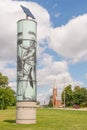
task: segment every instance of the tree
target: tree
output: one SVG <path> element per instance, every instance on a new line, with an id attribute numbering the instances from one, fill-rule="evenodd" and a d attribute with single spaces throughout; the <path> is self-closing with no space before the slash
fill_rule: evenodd
<path id="1" fill-rule="evenodd" d="M 72 86 L 70 85 L 68 86 L 66 86 L 62 93 L 62 100 L 64 104 L 64 100 L 65 100 L 65 105 L 67 106 L 71 106 L 73 103 L 73 95 Z M 65 98 L 66 99 L 64 99 L 64 98 Z"/>
<path id="2" fill-rule="evenodd" d="M 74 104 L 80 105 L 85 103 L 86 105 L 87 103 L 87 89 L 85 88 L 81 88 L 78 86 L 77 85 L 74 89 Z"/>
<path id="3" fill-rule="evenodd" d="M 7 76 L 3 76 L 0 72 L 0 109 L 6 109 L 8 105 L 9 106 L 15 105 L 16 101 L 15 92 L 11 89 L 12 88 L 8 86 L 8 77 Z"/>
<path id="4" fill-rule="evenodd" d="M 84 107 L 87 107 L 87 89 L 85 88 L 81 88 L 81 93 L 82 101 L 80 105 Z"/>
<path id="5" fill-rule="evenodd" d="M 50 99 L 48 105 L 48 107 L 53 107 L 53 101 L 52 103 L 53 97 L 51 94 Z"/>
<path id="6" fill-rule="evenodd" d="M 4 87 L 0 87 L 0 109 L 5 109 L 9 106 L 14 106 L 16 102 L 16 98 L 14 94 L 15 94 L 13 90 L 9 87 L 3 88 Z"/>
<path id="7" fill-rule="evenodd" d="M 66 86 L 62 93 L 62 100 L 64 104 L 64 96 L 65 98 L 65 102 L 66 106 L 79 105 L 80 106 L 87 107 L 87 89 L 86 88 L 82 88 L 79 86 L 75 86 L 73 91 L 72 89 L 72 86 L 70 85 L 68 86 Z"/>
<path id="8" fill-rule="evenodd" d="M 1 74 L 3 73 L 0 73 L 0 74 L 0 87 L 6 87 L 8 84 L 8 77 Z"/>

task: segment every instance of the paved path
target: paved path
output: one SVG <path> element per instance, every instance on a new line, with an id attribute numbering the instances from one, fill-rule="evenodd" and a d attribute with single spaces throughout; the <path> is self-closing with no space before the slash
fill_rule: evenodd
<path id="1" fill-rule="evenodd" d="M 87 108 L 81 108 L 77 109 L 73 108 L 54 108 L 54 109 L 67 110 L 78 110 L 87 111 Z"/>

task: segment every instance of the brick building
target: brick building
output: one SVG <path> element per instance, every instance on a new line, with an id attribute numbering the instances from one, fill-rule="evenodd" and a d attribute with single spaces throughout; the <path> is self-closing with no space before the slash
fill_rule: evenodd
<path id="1" fill-rule="evenodd" d="M 62 105 L 62 101 L 60 100 L 58 100 L 58 98 L 57 87 L 55 85 L 53 88 L 53 107 L 55 108 L 63 106 Z"/>

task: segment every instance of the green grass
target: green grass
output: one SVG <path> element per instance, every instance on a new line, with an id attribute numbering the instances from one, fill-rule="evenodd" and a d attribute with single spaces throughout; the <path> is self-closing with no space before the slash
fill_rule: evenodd
<path id="1" fill-rule="evenodd" d="M 15 121 L 15 115 L 16 111 L 14 107 L 13 109 L 4 110 L 0 110 L 0 130 L 87 130 L 87 111 L 80 111 L 66 110 L 50 109 L 44 108 L 46 109 L 37 109 L 37 123 L 35 124 L 30 125 L 16 124 Z"/>

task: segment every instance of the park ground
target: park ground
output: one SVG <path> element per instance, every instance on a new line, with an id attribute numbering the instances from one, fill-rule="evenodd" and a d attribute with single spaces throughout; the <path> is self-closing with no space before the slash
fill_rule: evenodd
<path id="1" fill-rule="evenodd" d="M 43 108 L 38 108 L 37 110 L 37 114 L 36 118 L 37 120 L 36 124 L 25 125 L 17 124 L 15 123 L 16 113 L 16 109 L 14 108 L 10 108 L 6 110 L 0 110 L 0 130 L 87 130 L 87 111 L 86 109 L 82 110 L 78 109 L 73 110 L 65 108 L 66 109 L 59 109 Z"/>

